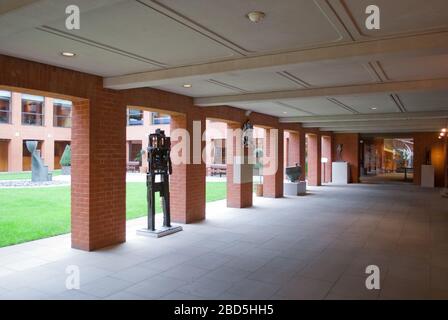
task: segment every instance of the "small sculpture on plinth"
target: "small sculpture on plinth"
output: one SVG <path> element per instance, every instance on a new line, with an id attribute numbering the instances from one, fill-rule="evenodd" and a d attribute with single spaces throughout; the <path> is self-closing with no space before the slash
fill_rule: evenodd
<path id="1" fill-rule="evenodd" d="M 302 174 L 302 169 L 300 165 L 296 163 L 294 167 L 286 167 L 285 172 L 290 182 L 295 182 L 299 181 L 300 177 Z"/>
<path id="2" fill-rule="evenodd" d="M 31 154 L 32 162 L 32 182 L 44 182 L 51 181 L 51 175 L 48 170 L 48 166 L 45 165 L 43 160 L 40 155 L 40 150 L 37 150 L 38 145 L 38 141 L 26 141 L 26 146 L 28 150 Z"/>
<path id="3" fill-rule="evenodd" d="M 155 133 L 149 135 L 149 145 L 147 149 L 148 155 L 147 190 L 148 216 L 148 224 L 146 229 L 138 230 L 136 234 L 147 235 L 155 237 L 160 237 L 183 230 L 180 226 L 174 227 L 171 225 L 170 212 L 170 202 L 169 181 L 169 177 L 172 173 L 172 166 L 170 157 L 171 145 L 170 138 L 165 136 L 164 130 L 157 129 Z M 155 228 L 155 193 L 159 191 L 163 213 L 163 224 L 162 228 L 158 229 Z"/>
<path id="4" fill-rule="evenodd" d="M 306 182 L 304 181 L 300 181 L 300 178 L 302 174 L 302 167 L 297 163 L 292 167 L 286 167 L 285 169 L 285 173 L 288 178 L 289 182 L 285 182 L 284 185 L 284 194 L 290 196 L 306 195 Z"/>
<path id="5" fill-rule="evenodd" d="M 343 144 L 337 144 L 336 149 L 336 161 L 341 162 L 343 161 L 342 155 L 343 151 Z"/>

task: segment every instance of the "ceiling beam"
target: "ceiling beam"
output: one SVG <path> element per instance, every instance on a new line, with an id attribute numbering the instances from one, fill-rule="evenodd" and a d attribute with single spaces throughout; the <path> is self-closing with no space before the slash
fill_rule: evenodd
<path id="1" fill-rule="evenodd" d="M 400 120 L 423 119 L 448 119 L 448 111 L 435 111 L 431 112 L 417 112 L 395 113 L 380 113 L 376 114 L 372 113 L 366 114 L 341 115 L 323 116 L 316 116 L 294 117 L 280 118 L 280 122 L 285 123 L 294 123 L 298 122 L 303 123 L 330 122 L 362 121 L 381 120 L 379 121 L 388 120 Z"/>
<path id="2" fill-rule="evenodd" d="M 302 128 L 343 128 L 352 127 L 356 128 L 363 127 L 370 127 L 374 126 L 381 127 L 407 126 L 426 126 L 439 127 L 441 128 L 446 125 L 446 119 L 413 119 L 411 120 L 383 120 L 357 121 L 335 122 L 324 122 L 306 123 L 302 124 Z"/>
<path id="3" fill-rule="evenodd" d="M 326 128 L 325 131 L 330 131 L 340 133 L 362 133 L 360 134 L 367 133 L 392 133 L 399 132 L 403 133 L 422 132 L 435 132 L 435 133 L 439 131 L 440 130 L 432 127 L 407 128 L 384 128 L 370 127 L 366 127 L 364 128 L 360 128 L 356 129 L 352 128 Z"/>
<path id="4" fill-rule="evenodd" d="M 203 79 L 208 79 L 214 75 L 230 72 L 261 69 L 266 70 L 280 70 L 284 67 L 305 63 L 332 61 L 336 60 L 357 61 L 363 62 L 383 56 L 404 53 L 408 55 L 415 55 L 433 52 L 435 50 L 443 52 L 448 51 L 448 32 L 439 32 L 427 34 L 385 39 L 348 43 L 320 48 L 308 49 L 284 53 L 255 56 L 188 66 L 170 68 L 166 69 L 105 78 L 103 85 L 107 88 L 120 90 L 133 88 L 165 85 L 171 83 L 175 80 L 179 82 Z"/>
<path id="5" fill-rule="evenodd" d="M 448 90 L 448 78 L 443 79 L 423 80 L 381 83 L 331 87 L 293 90 L 255 93 L 211 97 L 195 98 L 195 105 L 200 106 L 208 106 L 250 103 L 266 101 L 288 100 L 304 98 L 345 96 L 365 94 L 388 93 L 388 94 L 404 92 L 429 91 Z"/>

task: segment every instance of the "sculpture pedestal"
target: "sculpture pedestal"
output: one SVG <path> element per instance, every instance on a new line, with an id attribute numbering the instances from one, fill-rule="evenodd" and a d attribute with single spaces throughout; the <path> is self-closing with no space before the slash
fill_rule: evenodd
<path id="1" fill-rule="evenodd" d="M 306 183 L 305 181 L 302 181 L 298 182 L 285 182 L 284 185 L 284 195 L 290 196 L 294 196 L 305 195 L 306 193 Z"/>
<path id="2" fill-rule="evenodd" d="M 430 188 L 434 188 L 435 186 L 435 171 L 433 166 L 431 165 L 422 165 L 421 168 L 421 187 Z"/>
<path id="3" fill-rule="evenodd" d="M 163 227 L 154 231 L 144 228 L 146 229 L 141 229 L 137 230 L 137 235 L 145 236 L 149 237 L 158 238 L 172 234 L 183 230 L 184 229 L 180 226 L 172 226 L 168 228 L 164 227 Z"/>
<path id="4" fill-rule="evenodd" d="M 346 162 L 332 162 L 332 183 L 335 184 L 348 184 L 349 182 L 350 177 L 349 164 Z"/>

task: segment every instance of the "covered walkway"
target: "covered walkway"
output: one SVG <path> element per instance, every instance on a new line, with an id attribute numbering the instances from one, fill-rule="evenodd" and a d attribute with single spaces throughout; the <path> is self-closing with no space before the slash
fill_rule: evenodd
<path id="1" fill-rule="evenodd" d="M 127 226 L 127 243 L 90 253 L 70 248 L 70 235 L 62 236 L 0 249 L 0 299 L 16 298 L 109 299 L 334 299 L 448 298 L 448 209 L 437 191 L 424 189 L 411 185 L 363 185 L 331 186 L 311 188 L 310 194 L 303 197 L 275 199 L 254 198 L 254 207 L 245 209 L 226 208 L 222 201 L 207 204 L 207 220 L 183 226 L 186 231 L 158 240 L 135 236 L 135 230 L 145 222 L 137 220 Z M 381 274 L 381 290 L 368 291 L 365 286 L 365 267 L 372 264 L 379 266 Z M 80 267 L 81 289 L 66 291 L 66 266 L 74 265 Z"/>

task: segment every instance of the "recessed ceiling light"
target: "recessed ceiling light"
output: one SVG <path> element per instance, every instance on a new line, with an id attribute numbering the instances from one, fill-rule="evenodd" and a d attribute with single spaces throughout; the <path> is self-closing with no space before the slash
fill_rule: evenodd
<path id="1" fill-rule="evenodd" d="M 190 84 L 184 84 L 183 87 L 186 88 L 190 88 L 193 86 Z"/>
<path id="2" fill-rule="evenodd" d="M 372 107 L 371 110 L 377 110 L 377 108 L 376 107 Z"/>
<path id="3" fill-rule="evenodd" d="M 283 114 L 287 114 L 287 112 L 285 111 L 283 111 Z"/>
<path id="4" fill-rule="evenodd" d="M 251 11 L 253 12 L 249 12 L 246 16 L 250 21 L 254 23 L 258 23 L 264 19 L 266 15 L 264 12 L 258 11 Z"/>
<path id="5" fill-rule="evenodd" d="M 76 56 L 76 54 L 71 52 L 61 52 L 61 55 L 65 57 L 72 57 Z"/>

